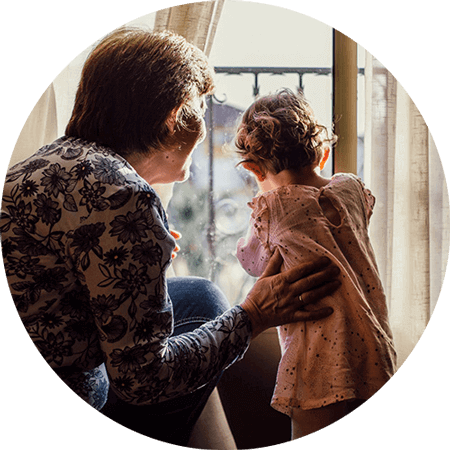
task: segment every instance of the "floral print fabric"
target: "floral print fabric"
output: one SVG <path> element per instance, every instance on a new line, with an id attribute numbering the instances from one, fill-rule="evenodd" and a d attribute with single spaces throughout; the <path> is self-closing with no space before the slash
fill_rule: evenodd
<path id="1" fill-rule="evenodd" d="M 98 367 L 104 362 L 112 384 L 125 401 L 137 404 L 151 404 L 187 393 L 201 386 L 243 354 L 248 346 L 251 332 L 248 315 L 237 305 L 215 321 L 206 324 L 197 330 L 177 337 L 171 337 L 173 326 L 172 306 L 167 294 L 165 275 L 176 243 L 168 230 L 167 219 L 158 196 L 124 159 L 107 148 L 75 138 L 63 137 L 44 147 L 31 157 L 9 169 L 5 182 L 0 227 L 5 268 L 13 299 L 29 335 L 50 366 L 55 369 L 70 367 L 75 372 L 90 374 L 83 384 L 79 381 L 71 385 L 85 386 L 77 392 L 86 399 L 94 397 L 86 392 L 86 386 L 100 386 Z"/>

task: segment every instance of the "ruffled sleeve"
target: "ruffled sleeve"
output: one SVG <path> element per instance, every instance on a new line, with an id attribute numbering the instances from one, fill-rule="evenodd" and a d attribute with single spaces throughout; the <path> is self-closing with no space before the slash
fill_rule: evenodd
<path id="1" fill-rule="evenodd" d="M 374 208 L 376 200 L 371 191 L 367 188 L 363 182 L 359 177 L 355 177 L 356 180 L 360 186 L 362 193 L 365 208 L 366 218 L 367 216 L 367 221 L 368 223 L 373 213 Z"/>
<path id="2" fill-rule="evenodd" d="M 272 253 L 269 247 L 268 236 L 269 238 L 270 215 L 266 200 L 263 195 L 253 199 L 248 205 L 253 210 L 251 216 L 247 235 L 239 240 L 237 244 L 237 256 L 243 268 L 251 275 L 257 277 L 261 276 L 265 269 Z"/>
<path id="3" fill-rule="evenodd" d="M 375 198 L 369 189 L 365 188 L 363 188 L 363 192 L 366 204 L 366 212 L 368 219 L 369 220 L 373 213 L 373 211 L 375 204 Z"/>
<path id="4" fill-rule="evenodd" d="M 370 190 L 365 185 L 363 181 L 357 176 L 351 173 L 338 173 L 340 174 L 335 174 L 333 178 L 337 181 L 337 179 L 346 180 L 351 183 L 347 186 L 349 186 L 362 203 L 367 223 L 368 224 L 373 213 L 374 208 L 376 199 Z"/>

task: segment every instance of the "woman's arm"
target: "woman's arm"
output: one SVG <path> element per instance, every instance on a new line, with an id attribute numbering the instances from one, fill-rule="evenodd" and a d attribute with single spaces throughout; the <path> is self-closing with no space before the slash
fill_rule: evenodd
<path id="1" fill-rule="evenodd" d="M 121 208 L 108 208 L 93 213 L 70 235 L 74 238 L 69 242 L 73 260 L 89 288 L 91 308 L 94 314 L 109 376 L 115 389 L 124 400 L 138 404 L 150 404 L 188 393 L 205 384 L 245 352 L 250 340 L 250 324 L 248 315 L 239 307 L 234 308 L 215 321 L 194 332 L 171 338 L 173 326 L 172 306 L 167 294 L 165 273 L 171 262 L 175 241 L 166 227 L 165 214 L 155 193 L 151 189 L 135 190 L 115 188 L 115 198 L 129 198 Z M 88 229 L 96 232 L 96 250 L 89 253 L 89 265 L 85 254 L 81 253 L 82 243 L 77 237 L 85 236 Z"/>

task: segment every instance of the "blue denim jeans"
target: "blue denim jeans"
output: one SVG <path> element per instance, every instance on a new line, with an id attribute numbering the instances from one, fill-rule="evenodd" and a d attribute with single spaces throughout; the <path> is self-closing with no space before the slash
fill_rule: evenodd
<path id="1" fill-rule="evenodd" d="M 108 400 L 101 412 L 115 421 L 126 427 L 149 437 L 172 444 L 186 446 L 193 428 L 205 405 L 211 393 L 220 379 L 221 372 L 207 384 L 194 392 L 174 399 L 150 406 L 137 406 L 128 404 L 117 397 L 114 392 L 110 389 Z M 174 335 L 178 335 L 195 329 L 225 312 L 230 306 L 224 294 L 210 281 L 197 277 L 177 277 L 168 279 L 168 292 L 173 304 L 174 316 Z"/>

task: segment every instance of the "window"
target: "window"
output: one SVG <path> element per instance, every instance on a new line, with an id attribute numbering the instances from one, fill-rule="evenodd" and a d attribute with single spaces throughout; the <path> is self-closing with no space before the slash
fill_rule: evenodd
<path id="1" fill-rule="evenodd" d="M 168 207 L 169 221 L 173 227 L 182 231 L 181 249 L 173 264 L 177 276 L 193 275 L 206 277 L 216 282 L 225 293 L 232 304 L 239 303 L 255 281 L 246 274 L 235 257 L 236 241 L 246 233 L 250 212 L 247 202 L 257 193 L 257 186 L 248 172 L 236 165 L 238 161 L 233 144 L 235 130 L 240 116 L 258 94 L 263 95 L 285 87 L 295 90 L 302 88 L 316 115 L 319 122 L 331 129 L 333 120 L 332 97 L 333 29 L 308 17 L 285 10 L 262 4 L 258 5 L 258 20 L 256 24 L 248 20 L 254 10 L 252 3 L 227 2 L 222 13 L 210 58 L 216 69 L 217 88 L 215 94 L 209 101 L 206 116 L 209 136 L 194 152 L 190 179 L 184 183 L 175 185 L 172 198 Z M 332 175 L 332 164 L 328 163 L 324 171 L 325 176 Z M 363 128 L 361 128 L 360 151 L 363 155 Z M 270 29 L 271 33 L 260 33 L 264 29 Z M 363 57 L 358 66 L 363 67 Z"/>

